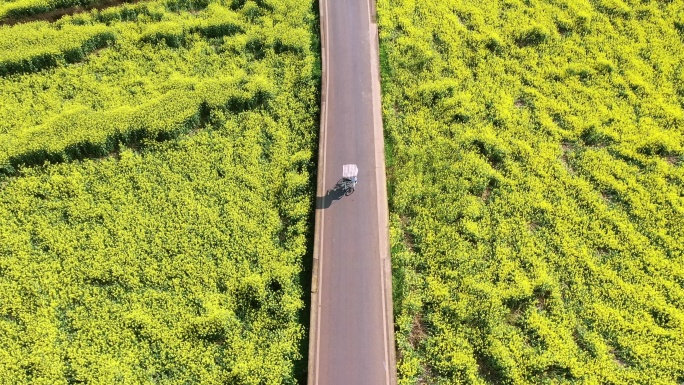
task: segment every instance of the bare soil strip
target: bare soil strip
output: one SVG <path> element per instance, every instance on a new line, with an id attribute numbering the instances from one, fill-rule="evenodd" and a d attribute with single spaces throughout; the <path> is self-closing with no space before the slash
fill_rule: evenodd
<path id="1" fill-rule="evenodd" d="M 103 0 L 83 6 L 75 6 L 64 8 L 60 8 L 47 12 L 39 13 L 17 17 L 11 17 L 0 20 L 0 26 L 5 25 L 13 25 L 21 23 L 25 23 L 35 21 L 42 21 L 55 22 L 64 16 L 77 14 L 94 10 L 100 10 L 125 4 L 134 4 L 143 0 Z"/>

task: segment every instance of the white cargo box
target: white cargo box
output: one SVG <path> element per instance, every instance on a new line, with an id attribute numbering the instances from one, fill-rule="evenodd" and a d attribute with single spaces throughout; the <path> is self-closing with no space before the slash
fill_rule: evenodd
<path id="1" fill-rule="evenodd" d="M 351 179 L 352 177 L 356 177 L 358 174 L 358 169 L 357 165 L 353 164 L 346 164 L 348 165 L 343 165 L 343 178 Z"/>

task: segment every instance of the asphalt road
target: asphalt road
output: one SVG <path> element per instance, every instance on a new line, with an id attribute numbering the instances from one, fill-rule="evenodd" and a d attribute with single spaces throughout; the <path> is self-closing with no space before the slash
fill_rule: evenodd
<path id="1" fill-rule="evenodd" d="M 368 0 L 321 0 L 321 9 L 324 61 L 327 65 L 323 91 L 326 107 L 322 117 L 321 154 L 319 176 L 328 190 L 341 178 L 343 164 L 353 163 L 359 166 L 358 185 L 353 195 L 331 194 L 323 197 L 320 181 L 317 208 L 318 266 L 317 303 L 311 303 L 318 316 L 313 318 L 309 381 L 313 385 L 378 385 L 395 384 L 394 349 L 387 223 L 387 210 L 379 83 L 377 71 L 377 46 L 376 27 L 371 16 L 374 11 Z"/>

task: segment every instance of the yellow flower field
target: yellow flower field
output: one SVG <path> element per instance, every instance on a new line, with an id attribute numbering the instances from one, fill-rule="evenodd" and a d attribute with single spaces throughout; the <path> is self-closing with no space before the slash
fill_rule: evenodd
<path id="1" fill-rule="evenodd" d="M 447 1 L 380 0 L 378 5 L 380 29 L 384 113 L 390 185 L 395 302 L 401 384 L 684 384 L 684 56 L 684 5 L 681 1 L 581 0 L 545 0 Z"/>
<path id="2" fill-rule="evenodd" d="M 305 376 L 305 322 L 304 270 L 312 224 L 314 154 L 317 148 L 319 67 L 316 17 L 309 3 L 290 0 L 266 1 L 198 2 L 149 1 L 65 17 L 54 23 L 38 22 L 0 27 L 0 68 L 12 69 L 0 73 L 0 366 L 0 384 L 296 384 Z M 89 38 L 105 33 L 105 44 L 87 44 Z M 15 39 L 18 33 L 32 38 L 30 42 Z M 18 51 L 21 44 L 30 45 L 33 51 Z M 283 30 L 296 32 L 286 37 Z"/>

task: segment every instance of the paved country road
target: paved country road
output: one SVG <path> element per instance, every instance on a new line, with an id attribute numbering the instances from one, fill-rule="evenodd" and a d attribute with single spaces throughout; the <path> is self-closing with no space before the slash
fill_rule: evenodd
<path id="1" fill-rule="evenodd" d="M 394 385 L 396 377 L 387 219 L 387 201 L 384 163 L 377 46 L 377 27 L 374 21 L 374 0 L 320 0 L 323 67 L 321 132 L 314 255 L 314 274 L 312 286 L 312 308 L 309 367 L 309 385 Z M 334 193 L 326 196 L 326 190 L 332 188 L 341 177 L 343 164 L 356 163 L 359 168 L 359 182 L 353 195 L 347 197 Z"/>

